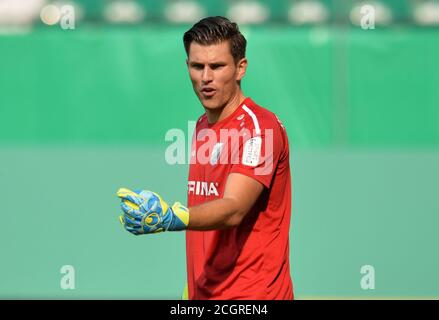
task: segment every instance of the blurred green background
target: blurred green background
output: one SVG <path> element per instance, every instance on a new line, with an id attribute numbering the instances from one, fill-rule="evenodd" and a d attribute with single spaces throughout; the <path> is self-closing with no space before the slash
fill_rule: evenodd
<path id="1" fill-rule="evenodd" d="M 59 24 L 49 26 L 34 16 L 31 24 L 8 22 L 0 10 L 0 211 L 0 298 L 111 299 L 179 299 L 185 283 L 185 235 L 181 232 L 136 237 L 124 231 L 118 222 L 119 204 L 114 192 L 120 187 L 145 188 L 159 192 L 167 201 L 186 200 L 187 165 L 170 165 L 165 162 L 166 132 L 176 127 L 187 133 L 188 121 L 195 121 L 203 110 L 192 89 L 186 69 L 182 35 L 191 25 L 186 21 L 171 21 L 164 13 L 173 2 L 137 1 L 147 11 L 140 20 L 113 21 L 104 9 L 115 1 L 77 1 L 79 15 L 74 30 L 63 29 Z M 425 1 L 385 1 L 372 3 L 377 8 L 386 7 L 392 14 L 392 20 L 381 19 L 374 29 L 367 30 L 355 25 L 354 8 L 363 2 L 319 1 L 327 10 L 327 17 L 321 21 L 297 22 L 287 14 L 290 7 L 307 1 L 258 1 L 270 9 L 271 16 L 261 21 L 243 21 L 240 26 L 248 41 L 249 67 L 243 85 L 244 92 L 258 103 L 276 113 L 286 126 L 290 141 L 293 185 L 293 201 L 290 254 L 296 298 L 439 298 L 438 214 L 439 146 L 439 27 L 424 24 L 413 14 Z M 230 14 L 231 1 L 198 1 L 205 9 L 204 14 Z M 364 264 L 375 267 L 375 290 L 363 290 L 360 284 Z M 64 264 L 75 268 L 75 290 L 63 290 L 60 285 Z M 304 12 L 317 12 L 310 5 Z"/>

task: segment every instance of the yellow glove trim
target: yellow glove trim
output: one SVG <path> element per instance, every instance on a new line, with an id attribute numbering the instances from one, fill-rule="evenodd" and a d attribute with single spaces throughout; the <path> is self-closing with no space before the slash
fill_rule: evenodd
<path id="1" fill-rule="evenodd" d="M 183 291 L 181 299 L 184 300 L 189 300 L 188 285 L 186 282 L 184 289 L 183 290 Z"/>
<path id="2" fill-rule="evenodd" d="M 189 209 L 185 207 L 179 202 L 175 202 L 172 207 L 172 210 L 177 217 L 187 226 L 188 226 L 189 222 Z"/>
<path id="3" fill-rule="evenodd" d="M 122 198 L 127 196 L 130 195 L 134 197 L 139 196 L 138 194 L 126 188 L 120 188 L 117 192 L 117 196 Z"/>
<path id="4" fill-rule="evenodd" d="M 159 199 L 162 210 L 162 216 L 166 215 L 165 214 L 168 210 L 169 206 L 161 197 L 161 196 L 154 192 L 152 193 Z"/>
<path id="5" fill-rule="evenodd" d="M 117 196 L 123 199 L 122 200 L 122 201 L 131 208 L 135 210 L 139 210 L 139 206 L 132 202 L 126 199 L 123 198 L 130 194 L 132 197 L 136 197 L 140 196 L 136 193 L 126 188 L 120 188 L 117 192 Z"/>

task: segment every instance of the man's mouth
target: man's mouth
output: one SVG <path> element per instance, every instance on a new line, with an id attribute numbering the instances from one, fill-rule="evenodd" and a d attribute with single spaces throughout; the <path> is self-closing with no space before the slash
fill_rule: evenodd
<path id="1" fill-rule="evenodd" d="M 201 91 L 202 95 L 206 98 L 209 98 L 215 95 L 216 91 L 214 88 L 206 87 L 207 88 L 202 88 Z"/>

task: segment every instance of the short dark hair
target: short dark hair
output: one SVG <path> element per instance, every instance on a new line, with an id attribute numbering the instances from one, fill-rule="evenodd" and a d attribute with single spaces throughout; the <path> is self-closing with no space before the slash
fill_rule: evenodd
<path id="1" fill-rule="evenodd" d="M 208 45 L 217 44 L 228 40 L 230 44 L 231 53 L 234 59 L 235 63 L 245 57 L 247 41 L 241 33 L 237 24 L 232 22 L 226 18 L 219 16 L 214 17 L 208 17 L 201 20 L 185 33 L 183 38 L 184 46 L 188 56 L 191 43 L 195 42 L 201 45 Z"/>

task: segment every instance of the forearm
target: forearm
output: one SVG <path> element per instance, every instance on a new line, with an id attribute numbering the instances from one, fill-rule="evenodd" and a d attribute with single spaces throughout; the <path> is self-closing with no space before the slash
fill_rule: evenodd
<path id="1" fill-rule="evenodd" d="M 241 222 L 243 216 L 243 212 L 239 212 L 237 200 L 230 198 L 221 198 L 223 199 L 214 200 L 200 205 L 194 206 L 189 208 L 189 222 L 188 229 L 193 230 L 205 231 L 209 230 L 224 229 L 233 227 L 237 225 Z"/>
<path id="2" fill-rule="evenodd" d="M 178 231 L 187 229 L 205 231 L 231 228 L 239 225 L 245 216 L 252 208 L 263 189 L 263 185 L 257 181 L 244 175 L 236 173 L 231 173 L 228 177 L 224 194 L 222 198 L 188 208 L 176 201 L 171 207 L 156 193 L 146 190 L 137 191 L 135 192 L 125 188 L 120 188 L 117 193 L 118 197 L 122 199 L 121 204 L 124 215 L 119 218 L 125 229 L 131 233 L 136 235 L 161 232 L 166 231 Z"/>

